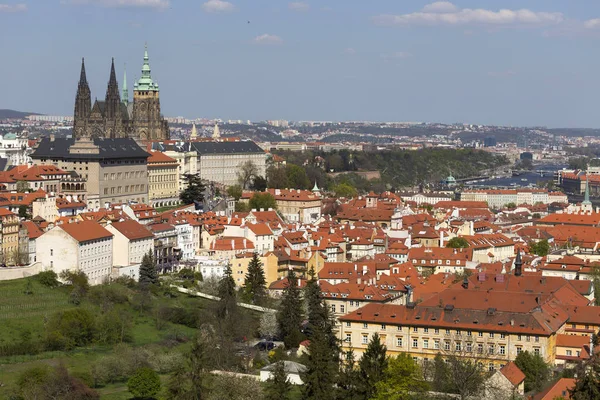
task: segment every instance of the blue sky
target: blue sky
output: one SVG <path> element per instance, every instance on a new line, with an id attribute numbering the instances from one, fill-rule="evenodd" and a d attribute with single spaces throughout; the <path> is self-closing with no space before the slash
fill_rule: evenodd
<path id="1" fill-rule="evenodd" d="M 153 78 L 160 84 L 163 113 L 168 116 L 202 117 L 231 119 L 354 120 L 451 122 L 514 125 L 544 125 L 554 127 L 600 127 L 600 1 L 510 0 L 437 2 L 410 0 L 310 0 L 299 2 L 273 0 L 0 0 L 0 107 L 65 115 L 72 114 L 81 56 L 86 58 L 87 76 L 94 96 L 104 98 L 111 57 L 115 57 L 119 81 L 126 62 L 130 87 L 140 74 L 144 43 L 148 42 Z"/>

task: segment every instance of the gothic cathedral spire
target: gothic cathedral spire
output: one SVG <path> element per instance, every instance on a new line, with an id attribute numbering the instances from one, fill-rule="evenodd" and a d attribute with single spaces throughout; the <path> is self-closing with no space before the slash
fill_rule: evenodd
<path id="1" fill-rule="evenodd" d="M 75 137 L 80 137 L 85 135 L 86 125 L 87 118 L 88 118 L 91 111 L 91 91 L 90 91 L 86 76 L 84 59 L 82 58 L 81 70 L 75 102 L 73 135 Z"/>
<path id="2" fill-rule="evenodd" d="M 105 103 L 105 117 L 109 120 L 115 120 L 118 115 L 120 111 L 120 98 L 116 76 L 114 64 L 114 57 L 112 60 L 110 76 L 106 94 Z"/>
<path id="3" fill-rule="evenodd" d="M 126 65 L 125 64 L 124 69 L 123 83 L 122 94 L 122 102 L 127 106 L 129 102 L 128 88 L 127 85 L 126 69 Z"/>

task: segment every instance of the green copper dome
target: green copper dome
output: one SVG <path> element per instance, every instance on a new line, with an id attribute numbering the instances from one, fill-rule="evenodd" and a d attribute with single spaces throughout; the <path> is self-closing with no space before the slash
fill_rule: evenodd
<path id="1" fill-rule="evenodd" d="M 141 91 L 159 91 L 158 84 L 152 81 L 151 75 L 151 71 L 149 63 L 149 58 L 147 50 L 147 46 L 146 44 L 144 56 L 144 61 L 142 69 L 142 76 L 138 81 L 134 83 L 134 90 Z"/>

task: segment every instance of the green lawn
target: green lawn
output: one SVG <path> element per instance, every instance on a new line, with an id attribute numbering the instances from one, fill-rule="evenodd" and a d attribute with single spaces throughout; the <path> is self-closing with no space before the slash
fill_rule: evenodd
<path id="1" fill-rule="evenodd" d="M 100 310 L 99 305 L 91 304 L 87 299 L 79 306 L 69 303 L 70 288 L 64 287 L 52 289 L 42 286 L 33 278 L 0 282 L 0 345 L 21 342 L 26 332 L 30 332 L 30 341 L 41 342 L 45 334 L 45 323 L 52 314 L 58 311 L 77 307 L 85 307 L 96 312 Z M 7 357 L 0 357 L 0 388 L 0 399 L 4 399 L 20 374 L 26 369 L 39 364 L 57 365 L 63 362 L 72 374 L 79 375 L 89 374 L 91 366 L 100 358 L 115 352 L 112 346 L 92 345 L 86 348 L 79 348 L 66 352 L 57 351 L 45 352 L 35 355 L 23 355 Z M 191 338 L 195 335 L 196 329 L 163 321 L 159 330 L 152 314 L 141 314 L 131 308 L 132 324 L 131 334 L 132 336 L 131 347 L 159 344 L 172 332 L 176 331 L 181 335 Z M 196 309 L 202 309 L 206 307 L 208 300 L 180 295 L 175 298 L 160 298 L 161 304 Z M 118 383 L 98 389 L 102 398 L 118 400 L 130 398 L 125 383 Z M 28 279 L 31 283 L 33 294 L 24 294 Z M 177 351 L 185 351 L 190 345 L 185 343 L 176 346 Z"/>

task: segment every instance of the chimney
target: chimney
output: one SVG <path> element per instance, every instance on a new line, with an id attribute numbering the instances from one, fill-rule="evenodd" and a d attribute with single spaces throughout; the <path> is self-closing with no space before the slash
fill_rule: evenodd
<path id="1" fill-rule="evenodd" d="M 442 230 L 440 233 L 440 247 L 445 247 L 444 244 L 444 233 Z"/>
<path id="2" fill-rule="evenodd" d="M 462 286 L 464 289 L 468 289 L 469 285 L 469 282 L 466 276 L 463 281 Z"/>
<path id="3" fill-rule="evenodd" d="M 514 276 L 521 276 L 522 274 L 522 267 L 523 263 L 521 259 L 520 248 L 517 253 L 517 255 L 514 264 L 515 265 Z"/>
<path id="4" fill-rule="evenodd" d="M 235 240 L 233 239 L 231 241 L 231 245 L 233 251 L 235 248 Z"/>

